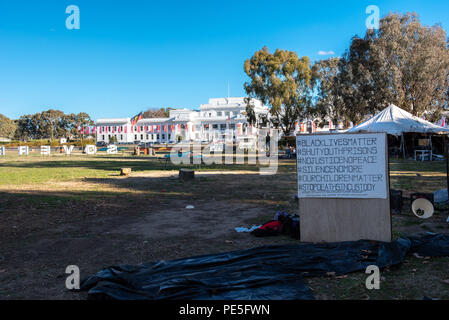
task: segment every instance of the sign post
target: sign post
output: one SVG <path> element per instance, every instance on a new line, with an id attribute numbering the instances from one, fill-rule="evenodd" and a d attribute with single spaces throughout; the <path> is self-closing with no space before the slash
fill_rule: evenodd
<path id="1" fill-rule="evenodd" d="M 300 223 L 301 241 L 308 242 L 329 242 L 352 241 L 362 239 L 384 241 L 391 241 L 391 220 L 389 194 L 387 138 L 385 133 L 380 133 L 344 134 L 326 134 L 296 135 L 298 192 Z"/>

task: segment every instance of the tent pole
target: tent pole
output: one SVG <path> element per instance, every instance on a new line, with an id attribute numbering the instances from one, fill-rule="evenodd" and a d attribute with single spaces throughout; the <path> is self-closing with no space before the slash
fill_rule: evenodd
<path id="1" fill-rule="evenodd" d="M 446 174 L 448 198 L 449 200 L 449 153 L 448 149 L 447 135 L 444 135 L 444 146 L 446 165 Z"/>
<path id="2" fill-rule="evenodd" d="M 430 150 L 429 161 L 432 161 L 433 155 L 433 151 L 432 138 L 432 134 L 430 134 Z"/>
<path id="3" fill-rule="evenodd" d="M 403 156 L 404 160 L 406 156 L 405 155 L 405 144 L 404 137 L 404 133 L 402 133 L 401 140 L 402 148 Z"/>

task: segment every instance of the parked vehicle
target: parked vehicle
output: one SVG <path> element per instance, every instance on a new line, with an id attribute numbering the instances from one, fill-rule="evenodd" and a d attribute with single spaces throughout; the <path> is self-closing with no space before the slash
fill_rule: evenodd
<path id="1" fill-rule="evenodd" d="M 100 141 L 96 143 L 96 146 L 99 147 L 105 147 L 109 145 L 107 143 L 103 141 Z"/>

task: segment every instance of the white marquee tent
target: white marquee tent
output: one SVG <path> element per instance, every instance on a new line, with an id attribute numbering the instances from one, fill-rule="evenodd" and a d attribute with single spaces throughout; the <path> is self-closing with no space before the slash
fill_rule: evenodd
<path id="1" fill-rule="evenodd" d="M 449 129 L 434 124 L 430 122 L 417 117 L 402 109 L 392 104 L 388 107 L 370 119 L 348 130 L 348 132 L 385 132 L 392 135 L 399 136 L 405 133 L 427 133 L 432 134 L 449 133 Z"/>
<path id="2" fill-rule="evenodd" d="M 370 119 L 348 130 L 349 133 L 354 132 L 385 132 L 390 135 L 401 136 L 401 148 L 405 158 L 405 150 L 404 133 L 447 134 L 449 133 L 449 129 L 434 124 L 430 122 L 417 117 L 402 109 L 392 104 L 391 105 Z"/>

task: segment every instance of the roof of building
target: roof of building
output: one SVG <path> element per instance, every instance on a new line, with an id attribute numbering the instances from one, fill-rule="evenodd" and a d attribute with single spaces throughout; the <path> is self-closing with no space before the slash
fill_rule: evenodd
<path id="1" fill-rule="evenodd" d="M 96 124 L 113 124 L 126 123 L 130 122 L 130 118 L 111 118 L 107 119 L 98 119 L 96 122 Z"/>

